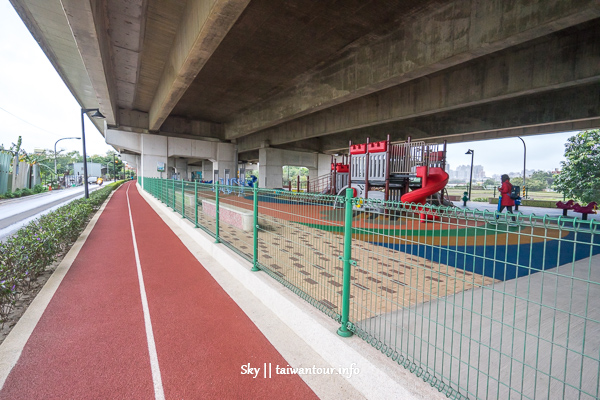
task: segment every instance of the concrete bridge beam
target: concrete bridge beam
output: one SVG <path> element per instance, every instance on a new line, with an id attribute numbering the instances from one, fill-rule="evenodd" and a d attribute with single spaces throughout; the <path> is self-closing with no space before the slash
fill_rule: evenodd
<path id="1" fill-rule="evenodd" d="M 319 138 L 324 152 L 335 152 L 348 149 L 348 140 L 363 144 L 368 136 L 373 141 L 384 140 L 389 133 L 393 141 L 403 141 L 409 136 L 414 140 L 461 142 L 473 140 L 483 140 L 595 128 L 600 126 L 600 83 L 593 85 L 588 85 L 501 101 L 494 103 L 480 105 L 433 115 L 427 115 L 349 131 L 344 136 L 332 135 Z"/>
<path id="2" fill-rule="evenodd" d="M 124 131 L 112 129 L 107 129 L 105 134 L 107 144 L 111 145 L 120 151 L 126 151 L 140 154 L 139 174 L 148 177 L 159 177 L 160 173 L 156 170 L 158 162 L 163 163 L 171 169 L 162 177 L 171 177 L 175 170 L 184 179 L 189 179 L 191 170 L 187 167 L 190 162 L 202 161 L 202 166 L 197 170 L 202 170 L 204 178 L 212 181 L 216 171 L 220 178 L 225 178 L 227 169 L 231 178 L 236 177 L 237 158 L 236 145 L 229 143 L 190 139 Z"/>
<path id="3" fill-rule="evenodd" d="M 216 49 L 222 40 L 246 7 L 250 0 L 214 0 L 210 1 L 200 0 L 189 0 L 186 5 L 186 9 L 170 53 L 149 112 L 149 129 L 158 131 L 181 97 Z"/>
<path id="4" fill-rule="evenodd" d="M 99 102 L 98 106 L 105 117 L 108 125 L 118 125 L 117 96 L 116 82 L 110 44 L 106 28 L 107 24 L 106 11 L 103 2 L 95 2 L 72 0 L 62 0 L 61 2 L 73 34 L 76 39 L 80 54 Z"/>
<path id="5" fill-rule="evenodd" d="M 519 118 L 525 124 L 529 114 L 547 114 L 547 107 L 564 107 L 564 92 L 578 87 L 587 92 L 590 85 L 600 81 L 600 31 L 595 23 L 586 27 L 563 32 L 530 42 L 519 47 L 485 57 L 355 100 L 298 119 L 239 139 L 238 146 L 240 153 L 258 149 L 265 140 L 273 146 L 279 146 L 311 138 L 318 138 L 322 143 L 321 151 L 332 150 L 327 144 L 329 136 L 356 131 L 379 131 L 402 121 L 424 117 L 436 119 L 436 114 L 443 114 L 449 121 L 441 130 L 454 129 L 451 121 L 456 120 L 487 118 L 487 114 L 466 115 L 462 110 L 486 104 L 499 104 L 513 98 L 516 104 L 539 93 L 540 102 L 529 102 Z M 574 115 L 584 113 L 584 118 L 600 117 L 598 109 L 587 106 L 578 111 L 569 106 Z M 497 119 L 499 113 L 495 112 L 489 115 L 489 122 L 498 120 L 500 129 L 511 118 Z M 582 119 L 566 112 L 556 114 L 559 122 L 567 122 L 566 118 Z M 530 124 L 540 123 L 534 117 Z M 451 112 L 455 112 L 458 117 L 452 118 Z M 493 124 L 488 124 L 489 129 L 494 129 Z M 309 143 L 294 143 L 301 146 Z"/>
<path id="6" fill-rule="evenodd" d="M 328 108 L 450 68 L 480 57 L 531 41 L 573 25 L 585 23 L 600 17 L 600 4 L 595 0 L 551 0 L 534 3 L 528 0 L 500 1 L 457 0 L 443 3 L 435 2 L 402 19 L 397 30 L 382 34 L 374 33 L 343 50 L 335 62 L 320 66 L 295 79 L 296 84 L 267 100 L 249 108 L 235 117 L 226 127 L 226 139 L 239 138 Z"/>

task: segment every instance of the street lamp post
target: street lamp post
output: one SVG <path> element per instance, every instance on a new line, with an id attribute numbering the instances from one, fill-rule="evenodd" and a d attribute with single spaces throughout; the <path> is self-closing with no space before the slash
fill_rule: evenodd
<path id="1" fill-rule="evenodd" d="M 464 154 L 471 154 L 472 156 L 471 163 L 470 176 L 469 187 L 468 196 L 470 202 L 471 200 L 471 192 L 472 182 L 473 168 L 474 150 L 470 149 Z"/>
<path id="2" fill-rule="evenodd" d="M 78 140 L 82 139 L 79 137 L 65 137 L 67 138 L 62 138 L 56 141 L 54 147 L 54 172 L 56 177 L 57 175 L 57 162 L 56 153 L 57 155 L 56 149 L 57 143 L 62 140 L 72 139 L 76 139 Z"/>
<path id="3" fill-rule="evenodd" d="M 89 198 L 88 180 L 87 171 L 87 162 L 86 147 L 85 136 L 84 119 L 84 115 L 90 112 L 95 111 L 95 113 L 90 117 L 95 118 L 105 118 L 100 112 L 98 108 L 90 109 L 86 109 L 82 108 L 81 111 L 82 135 L 83 152 L 84 172 L 84 187 L 85 199 Z"/>
<path id="4" fill-rule="evenodd" d="M 524 194 L 525 183 L 526 175 L 526 145 L 524 141 L 521 137 L 517 137 L 523 142 L 524 148 L 524 158 L 523 177 L 523 187 L 522 189 Z"/>

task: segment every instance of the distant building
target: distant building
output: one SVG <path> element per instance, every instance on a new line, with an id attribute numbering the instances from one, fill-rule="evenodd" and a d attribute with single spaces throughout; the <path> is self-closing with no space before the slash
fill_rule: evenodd
<path id="1" fill-rule="evenodd" d="M 459 165 L 456 170 L 449 170 L 450 179 L 459 181 L 468 182 L 471 176 L 471 165 Z M 472 177 L 473 181 L 480 181 L 485 179 L 485 172 L 483 166 L 479 165 L 473 165 L 473 175 Z"/>
<path id="2" fill-rule="evenodd" d="M 473 165 L 473 181 L 480 181 L 485 179 L 485 172 L 483 166 L 479 165 L 475 165 L 474 167 Z"/>

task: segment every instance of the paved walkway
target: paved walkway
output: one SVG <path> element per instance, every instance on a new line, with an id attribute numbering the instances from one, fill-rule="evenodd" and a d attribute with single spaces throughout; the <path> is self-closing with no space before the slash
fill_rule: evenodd
<path id="1" fill-rule="evenodd" d="M 458 382 L 462 393 L 471 398 L 507 399 L 511 398 L 550 399 L 597 399 L 600 393 L 600 364 L 597 360 L 600 353 L 600 309 L 596 301 L 600 296 L 600 254 L 590 258 L 561 266 L 549 272 L 538 273 L 438 299 L 409 308 L 382 315 L 364 323 L 376 328 L 387 324 L 396 324 L 404 328 L 396 330 L 405 338 L 397 338 L 404 352 L 424 361 L 439 375 L 451 377 L 453 382 Z"/>
<path id="2" fill-rule="evenodd" d="M 534 214 L 538 216 L 548 215 L 554 217 L 562 216 L 564 210 L 556 208 L 549 208 L 525 206 L 520 205 L 518 211 L 524 215 L 529 215 Z M 486 210 L 493 212 L 497 210 L 497 204 L 490 204 L 486 202 L 467 202 L 467 207 L 464 207 L 462 202 L 454 201 L 454 204 L 461 209 L 470 209 L 472 210 L 477 209 L 481 211 Z M 582 219 L 582 214 L 569 210 L 567 214 L 568 217 Z M 588 214 L 587 220 L 593 220 L 600 221 L 600 213 L 595 214 Z"/>
<path id="3" fill-rule="evenodd" d="M 271 374 L 270 379 L 243 379 L 241 367 L 248 364 L 261 368 L 260 375 L 264 374 L 264 365 L 287 365 L 286 361 L 248 317 L 228 295 L 139 194 L 132 181 L 115 192 L 36 326 L 0 393 L 1 399 L 68 398 L 72 399 L 111 398 L 136 399 L 163 398 L 175 399 L 204 398 L 316 398 L 315 394 L 298 375 Z"/>

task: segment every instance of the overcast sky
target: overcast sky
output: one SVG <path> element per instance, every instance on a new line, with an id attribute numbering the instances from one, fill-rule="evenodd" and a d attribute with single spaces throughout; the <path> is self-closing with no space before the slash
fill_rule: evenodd
<path id="1" fill-rule="evenodd" d="M 22 147 L 30 154 L 34 148 L 53 149 L 56 141 L 64 137 L 81 137 L 80 107 L 50 63 L 17 14 L 8 0 L 0 0 L 0 76 L 0 142 L 6 149 L 22 135 Z M 106 145 L 103 137 L 92 123 L 86 117 L 86 142 L 87 154 L 104 154 L 113 147 Z M 82 140 L 63 140 L 57 144 L 57 149 L 63 148 L 68 151 L 75 150 L 82 152 Z"/>
<path id="2" fill-rule="evenodd" d="M 59 138 L 81 135 L 80 116 L 80 107 L 75 100 L 10 4 L 8 0 L 0 0 L 0 84 L 0 143 L 7 147 L 21 135 L 23 139 L 22 147 L 29 153 L 35 148 L 53 149 L 55 143 Z M 453 170 L 460 165 L 470 165 L 471 156 L 464 153 L 469 149 L 474 149 L 474 164 L 483 166 L 487 176 L 523 170 L 523 143 L 517 138 L 454 144 L 448 145 L 448 162 Z M 564 159 L 564 145 L 568 137 L 572 136 L 574 132 L 524 137 L 527 147 L 527 169 L 552 170 L 560 166 L 560 161 Z M 113 147 L 106 145 L 103 137 L 86 117 L 86 141 L 88 154 L 104 154 Z M 82 149 L 81 140 L 64 140 L 58 143 L 57 150 L 62 148 L 68 151 Z"/>

